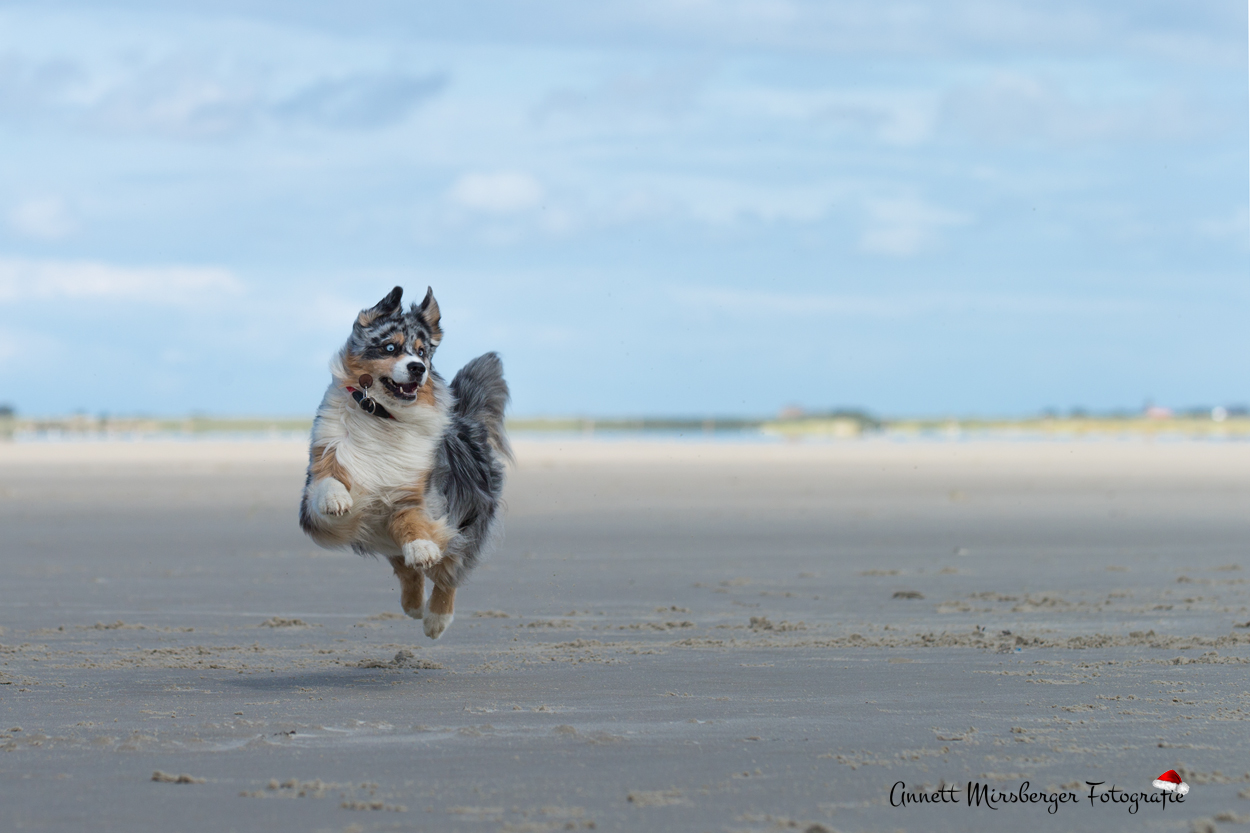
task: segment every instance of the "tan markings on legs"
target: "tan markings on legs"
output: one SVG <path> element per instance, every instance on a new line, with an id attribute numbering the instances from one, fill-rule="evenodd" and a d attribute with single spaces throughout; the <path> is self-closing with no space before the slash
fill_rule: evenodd
<path id="1" fill-rule="evenodd" d="M 322 546 L 329 547 L 345 546 L 353 539 L 360 518 L 351 514 L 353 502 L 350 492 L 351 478 L 338 461 L 332 447 L 314 444 L 310 452 L 309 481 L 305 489 L 301 505 L 301 524 L 309 535 Z"/>
<path id="2" fill-rule="evenodd" d="M 400 546 L 416 540 L 432 540 L 440 551 L 444 550 L 452 535 L 443 522 L 431 520 L 425 512 L 426 475 L 422 475 L 413 486 L 400 490 L 396 497 L 396 506 L 389 525 L 389 530 L 395 543 Z"/>
<path id="3" fill-rule="evenodd" d="M 440 615 L 451 615 L 454 611 L 455 588 L 435 583 L 429 602 L 429 612 Z"/>
<path id="4" fill-rule="evenodd" d="M 456 587 L 455 574 L 459 568 L 459 564 L 455 561 L 454 556 L 445 556 L 444 558 L 425 570 L 426 575 L 435 586 Z"/>
<path id="5" fill-rule="evenodd" d="M 452 620 L 456 602 L 456 588 L 449 584 L 443 584 L 438 580 L 440 571 L 435 564 L 435 568 L 430 571 L 430 578 L 434 580 L 434 592 L 430 593 L 430 603 L 426 605 L 424 619 L 421 623 L 421 628 L 430 639 L 436 639 L 440 637 Z"/>
<path id="6" fill-rule="evenodd" d="M 352 485 L 350 477 L 338 461 L 333 449 L 327 446 L 314 446 L 311 451 L 310 471 L 313 483 L 328 477 L 332 477 L 340 482 L 350 491 Z"/>
<path id="7" fill-rule="evenodd" d="M 435 581 L 434 586 L 423 621 L 423 630 L 426 636 L 433 639 L 439 638 L 453 620 L 455 587 Z"/>
<path id="8" fill-rule="evenodd" d="M 434 542 L 441 552 L 452 537 L 444 523 L 430 520 L 422 507 L 405 507 L 398 509 L 392 516 L 389 526 L 389 532 L 398 546 L 418 540 L 429 540 Z"/>
<path id="9" fill-rule="evenodd" d="M 391 557 L 389 560 L 401 585 L 401 607 L 409 617 L 420 619 L 423 613 L 424 595 L 424 577 L 421 570 L 407 566 L 402 557 Z"/>

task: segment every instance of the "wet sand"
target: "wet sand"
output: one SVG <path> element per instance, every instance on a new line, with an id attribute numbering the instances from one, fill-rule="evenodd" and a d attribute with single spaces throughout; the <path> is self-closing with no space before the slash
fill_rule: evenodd
<path id="1" fill-rule="evenodd" d="M 825 445 L 729 445 L 545 440 L 518 442 L 504 545 L 460 593 L 455 624 L 435 643 L 400 612 L 397 585 L 384 563 L 316 549 L 295 524 L 306 449 L 295 443 L 0 444 L 0 829 L 177 831 L 938 830 L 1234 830 L 1250 820 L 1250 444 L 1173 442 L 1007 443 L 855 442 Z M 1090 780 L 1140 795 L 1167 768 L 1177 768 L 1192 786 L 1184 804 L 1119 804 L 1088 797 Z M 968 780 L 1006 791 L 1076 792 L 1080 804 L 966 807 Z M 930 793 L 955 784 L 960 803 L 890 806 L 892 784 Z"/>

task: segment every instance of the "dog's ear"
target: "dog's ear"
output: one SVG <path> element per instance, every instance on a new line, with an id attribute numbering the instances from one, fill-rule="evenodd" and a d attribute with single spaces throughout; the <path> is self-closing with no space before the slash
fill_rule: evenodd
<path id="1" fill-rule="evenodd" d="M 440 326 L 440 310 L 431 288 L 427 288 L 427 292 L 420 305 L 412 304 L 412 310 L 418 318 L 430 332 L 431 346 L 436 346 L 441 342 L 442 332 Z"/>
<path id="2" fill-rule="evenodd" d="M 364 328 L 369 326 L 379 319 L 393 315 L 400 307 L 403 290 L 401 286 L 396 286 L 377 304 L 373 307 L 362 311 L 359 315 L 356 323 L 358 327 Z"/>

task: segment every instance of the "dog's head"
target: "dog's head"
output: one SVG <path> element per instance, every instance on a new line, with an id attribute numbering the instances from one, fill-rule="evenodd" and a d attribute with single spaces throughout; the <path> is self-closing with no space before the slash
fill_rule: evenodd
<path id="1" fill-rule="evenodd" d="M 406 311 L 401 304 L 403 289 L 397 286 L 375 306 L 361 311 L 354 324 L 352 334 L 345 346 L 341 359 L 342 368 L 348 384 L 355 385 L 360 376 L 367 374 L 376 380 L 368 395 L 381 398 L 388 408 L 416 403 L 424 391 L 429 391 L 433 372 L 431 360 L 442 336 L 439 307 L 430 288 L 420 304 L 413 303 Z"/>

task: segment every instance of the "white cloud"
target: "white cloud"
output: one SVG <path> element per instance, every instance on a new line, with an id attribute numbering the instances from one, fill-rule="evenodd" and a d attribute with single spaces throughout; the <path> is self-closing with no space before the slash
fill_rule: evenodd
<path id="1" fill-rule="evenodd" d="M 876 199 L 867 201 L 867 210 L 870 222 L 860 238 L 861 249 L 871 253 L 907 257 L 939 242 L 941 229 L 968 224 L 972 219 L 964 214 L 929 205 L 912 196 L 898 199 Z"/>
<path id="2" fill-rule="evenodd" d="M 127 60 L 82 57 L 33 60 L 0 51 L 0 119 L 23 124 L 52 124 L 125 135 L 146 135 L 185 140 L 210 140 L 244 135 L 264 126 L 296 125 L 348 130 L 365 130 L 389 127 L 400 123 L 447 86 L 445 74 L 416 74 L 400 70 L 357 69 L 333 73 L 311 68 L 286 81 L 254 55 L 242 59 L 226 50 L 183 47 L 145 58 L 132 53 Z"/>
<path id="3" fill-rule="evenodd" d="M 198 302 L 225 294 L 236 295 L 242 291 L 242 285 L 230 271 L 218 268 L 185 266 L 127 267 L 91 261 L 67 261 L 0 258 L 0 303 L 27 300 L 121 300 L 177 305 Z"/>
<path id="4" fill-rule="evenodd" d="M 948 94 L 941 107 L 940 120 L 945 127 L 994 143 L 1042 143 L 1073 144 L 1105 141 L 1178 140 L 1226 129 L 1231 125 L 1226 116 L 1203 105 L 1201 100 L 1176 88 L 1158 88 L 1145 95 L 1128 90 L 1113 98 L 1101 99 L 1089 97 L 1090 90 L 1099 91 L 1106 83 L 1076 82 L 1002 71 L 979 85 L 959 88 Z"/>
<path id="5" fill-rule="evenodd" d="M 15 231 L 23 236 L 43 240 L 54 240 L 62 238 L 74 232 L 78 226 L 61 198 L 53 196 L 30 199 L 15 207 L 8 215 L 8 223 Z"/>
<path id="6" fill-rule="evenodd" d="M 502 172 L 493 174 L 471 173 L 458 178 L 449 192 L 450 199 L 459 206 L 473 210 L 495 214 L 507 214 L 520 212 L 536 207 L 544 196 L 543 188 L 537 180 L 525 173 Z"/>

